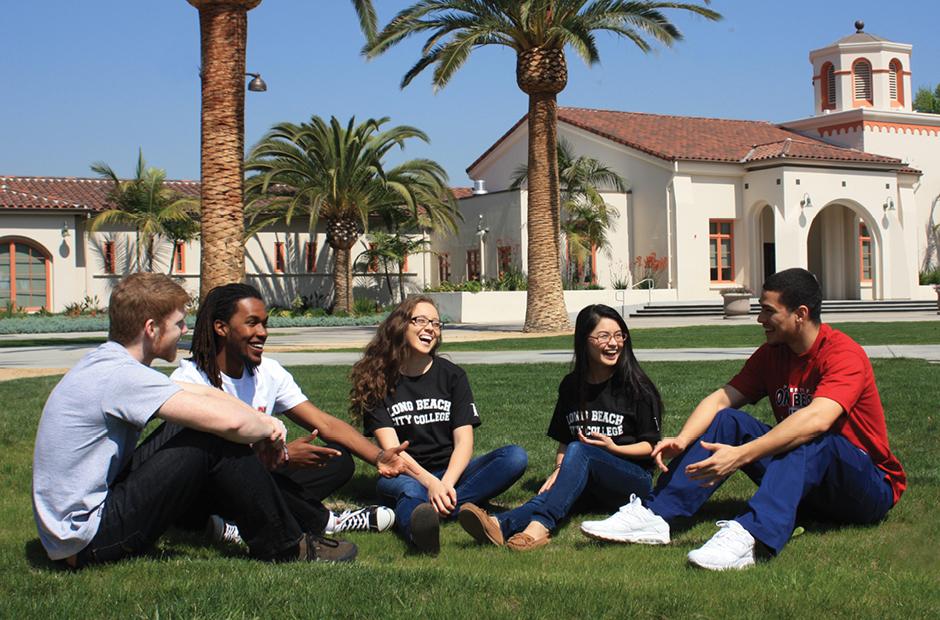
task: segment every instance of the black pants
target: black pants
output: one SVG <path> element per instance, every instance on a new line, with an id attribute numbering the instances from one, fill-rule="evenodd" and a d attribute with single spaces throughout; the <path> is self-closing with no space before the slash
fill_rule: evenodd
<path id="1" fill-rule="evenodd" d="M 110 488 L 103 509 L 101 523 L 93 540 L 78 554 L 77 565 L 114 561 L 147 551 L 166 529 L 192 512 L 194 506 L 203 506 L 235 522 L 253 557 L 265 560 L 288 559 L 296 555 L 298 543 L 304 531 L 275 482 L 250 447 L 227 441 L 214 435 L 177 427 L 167 434 L 162 426 L 150 439 L 139 447 L 133 459 Z"/>
<path id="2" fill-rule="evenodd" d="M 289 508 L 304 531 L 322 534 L 327 526 L 331 511 L 323 505 L 322 501 L 350 480 L 355 472 L 355 465 L 348 451 L 338 444 L 328 443 L 327 446 L 340 451 L 341 455 L 329 460 L 325 466 L 300 468 L 286 467 L 272 473 L 272 477 L 280 490 Z"/>

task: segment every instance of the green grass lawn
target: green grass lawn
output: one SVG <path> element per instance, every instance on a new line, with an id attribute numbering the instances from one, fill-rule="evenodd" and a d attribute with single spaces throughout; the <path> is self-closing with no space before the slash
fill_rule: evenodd
<path id="1" fill-rule="evenodd" d="M 670 547 L 600 545 L 580 536 L 576 527 L 582 515 L 565 524 L 549 547 L 524 555 L 497 548 L 476 546 L 455 522 L 443 525 L 441 554 L 434 558 L 413 555 L 395 535 L 358 533 L 348 537 L 360 546 L 359 560 L 351 565 L 269 565 L 246 560 L 233 551 L 206 547 L 181 533 L 170 533 L 150 556 L 72 574 L 55 569 L 47 560 L 35 533 L 30 502 L 31 460 L 35 431 L 42 405 L 58 378 L 35 378 L 0 384 L 0 618 L 151 618 L 490 617 L 791 618 L 928 618 L 940 615 L 939 507 L 940 503 L 940 366 L 916 360 L 877 360 L 873 363 L 888 417 L 892 446 L 909 473 L 910 487 L 884 524 L 876 527 L 835 528 L 805 522 L 806 533 L 790 543 L 778 558 L 742 573 L 712 573 L 687 567 L 684 555 L 712 535 L 715 520 L 735 516 L 754 486 L 740 473 L 722 487 L 690 529 L 676 533 Z M 467 366 L 484 424 L 476 432 L 476 451 L 482 452 L 510 442 L 520 443 L 530 454 L 530 468 L 521 481 L 496 501 L 510 507 L 527 500 L 550 470 L 554 444 L 544 435 L 565 364 L 541 365 Z M 735 362 L 651 363 L 645 366 L 662 391 L 666 405 L 665 432 L 675 432 L 697 400 L 729 378 L 740 365 Z M 343 415 L 348 388 L 343 367 L 307 367 L 291 369 L 315 404 Z M 374 483 L 373 468 L 360 463 L 354 480 L 333 498 L 338 502 L 369 503 Z M 754 412 L 766 420 L 770 409 L 759 405 Z"/>
<path id="2" fill-rule="evenodd" d="M 638 328 L 630 330 L 634 349 L 644 349 L 732 347 L 758 346 L 764 342 L 763 332 L 755 321 L 750 320 L 730 325 L 708 325 L 661 328 Z M 844 332 L 863 345 L 908 344 L 940 344 L 940 321 L 918 321 L 914 322 L 859 322 L 833 323 L 832 326 Z M 571 349 L 571 335 L 527 338 L 510 338 L 495 340 L 448 343 L 446 329 L 441 351 L 534 350 Z"/>

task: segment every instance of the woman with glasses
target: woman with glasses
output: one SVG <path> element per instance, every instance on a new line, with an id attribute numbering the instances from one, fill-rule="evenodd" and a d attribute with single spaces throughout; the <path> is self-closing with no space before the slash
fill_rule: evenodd
<path id="1" fill-rule="evenodd" d="M 548 436 L 558 441 L 554 468 L 534 498 L 514 510 L 491 516 L 475 505 L 465 504 L 458 518 L 462 527 L 480 543 L 490 543 L 519 551 L 531 550 L 549 543 L 553 532 L 578 501 L 582 509 L 613 509 L 629 501 L 631 495 L 646 497 L 651 490 L 652 450 L 660 437 L 662 403 L 658 390 L 639 365 L 633 352 L 626 323 L 617 311 L 605 305 L 591 305 L 581 311 L 576 319 L 573 370 L 561 382 L 554 412 L 548 430 Z"/>
<path id="2" fill-rule="evenodd" d="M 521 447 L 512 444 L 473 459 L 473 429 L 481 423 L 466 374 L 461 368 L 435 354 L 441 342 L 442 323 L 437 308 L 429 297 L 417 296 L 405 300 L 379 325 L 361 360 L 354 365 L 351 374 L 351 414 L 362 420 L 365 434 L 374 436 L 382 448 L 388 450 L 408 441 L 407 452 L 401 453 L 410 470 L 394 479 L 380 478 L 376 488 L 381 501 L 396 511 L 395 525 L 403 537 L 420 551 L 433 554 L 439 551 L 439 519 L 455 517 L 465 502 L 483 503 L 505 491 L 521 476 L 527 466 L 527 455 Z"/>

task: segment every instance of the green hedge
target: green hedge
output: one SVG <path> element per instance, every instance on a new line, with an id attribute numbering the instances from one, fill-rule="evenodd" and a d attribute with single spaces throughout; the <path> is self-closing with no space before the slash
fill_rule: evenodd
<path id="1" fill-rule="evenodd" d="M 107 316 L 89 317 L 42 316 L 26 316 L 0 319 L 0 335 L 7 334 L 69 333 L 107 331 L 109 324 Z M 387 315 L 383 314 L 341 317 L 337 316 L 309 317 L 281 317 L 273 316 L 269 318 L 269 327 L 353 326 L 376 325 Z M 188 316 L 187 325 L 192 328 L 195 320 L 194 316 Z"/>

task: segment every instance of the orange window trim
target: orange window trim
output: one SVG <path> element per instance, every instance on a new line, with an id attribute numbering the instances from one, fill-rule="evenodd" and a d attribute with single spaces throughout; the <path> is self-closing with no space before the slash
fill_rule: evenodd
<path id="1" fill-rule="evenodd" d="M 859 273 L 860 281 L 864 283 L 872 283 L 871 273 L 866 277 L 864 268 L 865 244 L 868 243 L 869 265 L 869 269 L 872 270 L 873 266 L 871 261 L 872 257 L 872 238 L 869 232 L 866 236 L 867 228 L 864 223 L 859 223 Z"/>
<path id="2" fill-rule="evenodd" d="M 173 257 L 174 265 L 174 269 L 179 273 L 185 273 L 185 243 L 179 242 L 174 245 L 174 253 Z"/>
<path id="3" fill-rule="evenodd" d="M 284 242 L 275 242 L 274 247 L 275 252 L 274 261 L 274 271 L 277 273 L 284 273 L 286 270 L 286 256 Z"/>
<path id="4" fill-rule="evenodd" d="M 718 278 L 710 281 L 720 283 L 734 282 L 735 269 L 734 234 L 734 219 L 709 219 L 709 227 L 712 223 L 717 224 L 718 232 L 713 234 L 709 232 L 709 244 L 716 243 L 717 273 Z M 727 238 L 730 242 L 729 265 L 722 264 L 721 241 Z M 720 232 L 722 224 L 727 223 L 731 225 L 731 230 L 730 234 L 725 234 Z M 730 273 L 731 277 L 728 279 L 722 279 L 722 272 L 724 267 L 730 267 Z"/>
<path id="5" fill-rule="evenodd" d="M 316 258 L 317 246 L 316 242 L 307 241 L 305 248 L 305 261 L 306 271 L 311 273 L 316 272 Z"/>
<path id="6" fill-rule="evenodd" d="M 45 274 L 46 278 L 45 285 L 46 310 L 51 311 L 52 306 L 51 287 L 51 257 L 37 247 L 36 247 L 22 239 L 21 244 L 43 256 L 44 260 Z M 10 275 L 10 303 L 15 307 L 17 306 L 16 299 L 16 281 L 17 277 L 16 272 L 16 248 L 17 238 L 9 239 Z M 29 306 L 21 308 L 28 312 L 34 312 L 39 310 L 44 307 L 38 306 Z M 1 243 L 7 243 L 6 240 Z"/>
<path id="7" fill-rule="evenodd" d="M 116 272 L 115 245 L 114 241 L 104 241 L 103 253 L 104 271 L 108 274 L 113 274 Z"/>

